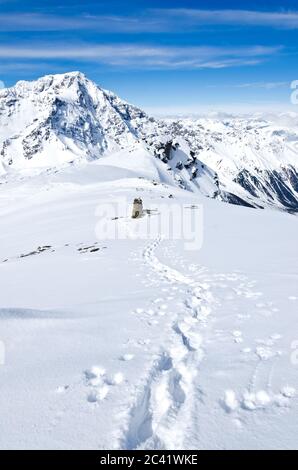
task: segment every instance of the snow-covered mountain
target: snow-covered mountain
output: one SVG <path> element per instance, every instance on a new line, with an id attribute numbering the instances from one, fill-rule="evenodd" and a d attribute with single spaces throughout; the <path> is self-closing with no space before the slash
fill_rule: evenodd
<path id="1" fill-rule="evenodd" d="M 79 72 L 44 77 L 34 82 L 18 82 L 15 87 L 0 92 L 0 173 L 5 174 L 14 170 L 21 170 L 33 168 L 51 168 L 74 162 L 87 161 L 114 154 L 124 149 L 131 153 L 140 154 L 140 150 L 154 160 L 159 159 L 161 163 L 159 167 L 161 181 L 172 179 L 172 184 L 192 190 L 199 190 L 204 194 L 215 198 L 218 192 L 216 174 L 205 165 L 191 157 L 189 146 L 184 138 L 178 138 L 174 143 L 168 133 L 168 128 L 149 117 L 141 110 L 123 101 L 111 92 L 101 89 Z"/>
<path id="2" fill-rule="evenodd" d="M 183 120 L 170 122 L 170 128 L 172 133 L 183 136 L 199 159 L 210 166 L 218 175 L 222 195 L 226 191 L 230 193 L 226 198 L 232 203 L 234 195 L 253 207 L 275 206 L 294 212 L 298 210 L 298 128 L 297 119 L 286 119 L 288 116 L 268 116 L 266 119 L 259 117 L 237 119 L 233 118 L 219 120 L 215 119 Z"/>
<path id="3" fill-rule="evenodd" d="M 0 172 L 6 179 L 8 174 L 35 168 L 45 169 L 62 166 L 66 164 L 92 160 L 126 150 L 130 154 L 145 155 L 152 165 L 157 164 L 160 179 L 194 192 L 198 191 L 208 196 L 230 202 L 255 207 L 277 207 L 293 212 L 298 211 L 298 135 L 297 126 L 291 126 L 287 123 L 277 123 L 268 118 L 235 119 L 157 120 L 148 116 L 140 109 L 123 101 L 114 94 L 99 87 L 78 71 L 66 74 L 46 76 L 34 82 L 18 82 L 15 87 L 0 91 Z"/>
<path id="4" fill-rule="evenodd" d="M 133 106 L 127 105 L 114 95 L 99 88 L 80 73 L 68 73 L 70 74 L 43 77 L 35 82 L 18 82 L 15 87 L 0 92 L 0 136 L 2 148 L 1 153 L 3 165 L 11 165 L 16 168 L 24 168 L 31 160 L 33 165 L 47 166 L 67 162 L 80 158 L 95 159 L 107 152 L 113 152 L 133 143 L 135 136 L 132 122 L 144 119 L 144 113 Z"/>

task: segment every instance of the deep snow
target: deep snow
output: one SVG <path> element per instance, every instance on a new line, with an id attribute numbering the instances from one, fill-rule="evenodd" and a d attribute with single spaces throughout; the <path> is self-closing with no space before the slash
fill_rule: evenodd
<path id="1" fill-rule="evenodd" d="M 271 210 L 263 211 L 228 205 L 186 192 L 159 178 L 158 163 L 149 165 L 145 155 L 142 169 L 120 156 L 92 163 L 68 167 L 59 171 L 17 175 L 0 186 L 1 241 L 0 246 L 0 338 L 6 349 L 5 365 L 0 365 L 0 448 L 5 449 L 93 449 L 180 448 L 198 449 L 297 448 L 298 419 L 297 330 L 298 288 L 297 217 Z M 151 239 L 133 239 L 134 234 L 148 222 L 149 214 L 139 220 L 129 219 L 130 204 L 135 197 L 142 197 L 146 209 L 160 209 L 162 214 L 150 216 L 165 219 L 175 205 L 185 205 L 189 211 L 203 210 L 203 244 L 200 250 L 188 251 L 183 240 L 166 240 L 162 230 L 152 234 Z M 120 220 L 113 220 L 108 214 L 107 225 L 125 225 L 127 240 L 112 240 L 97 238 L 100 208 L 108 202 L 115 203 L 128 201 Z"/>

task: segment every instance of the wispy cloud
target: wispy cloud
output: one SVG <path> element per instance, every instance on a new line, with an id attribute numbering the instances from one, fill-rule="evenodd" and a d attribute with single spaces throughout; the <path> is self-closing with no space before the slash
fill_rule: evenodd
<path id="1" fill-rule="evenodd" d="M 262 89 L 273 90 L 273 89 L 289 87 L 291 83 L 287 82 L 256 82 L 254 83 L 246 83 L 237 85 L 234 87 L 241 88 L 245 88 Z"/>
<path id="2" fill-rule="evenodd" d="M 97 15 L 83 14 L 79 16 L 69 15 L 58 15 L 42 13 L 8 13 L 0 14 L 0 31 L 4 32 L 11 31 L 56 31 L 79 30 L 94 30 L 106 33 L 110 32 L 135 33 L 145 32 L 149 33 L 168 32 L 173 32 L 173 28 L 176 28 L 176 32 L 183 31 L 184 35 L 188 31 L 199 29 L 205 26 L 219 25 L 238 26 L 251 26 L 294 29 L 298 28 L 298 11 L 263 11 L 227 9 L 209 10 L 180 8 L 165 9 L 154 9 L 141 11 L 134 15 Z"/>
<path id="3" fill-rule="evenodd" d="M 105 33 L 112 32 L 132 33 L 147 32 L 160 32 L 170 30 L 172 21 L 170 18 L 164 18 L 157 11 L 154 15 L 149 15 L 144 12 L 136 16 L 98 15 L 93 15 L 85 14 L 78 16 L 68 16 L 38 13 L 29 13 L 21 14 L 17 13 L 7 14 L 0 14 L 0 31 L 4 32 L 13 31 L 55 31 L 88 30 L 94 30 Z"/>
<path id="4" fill-rule="evenodd" d="M 220 85 L 220 88 L 230 88 L 249 89 L 262 89 L 271 90 L 281 88 L 289 88 L 290 86 L 290 82 L 284 81 L 280 82 L 252 82 L 248 83 L 232 84 Z M 218 85 L 209 85 L 208 88 L 218 88 Z"/>
<path id="5" fill-rule="evenodd" d="M 21 46 L 0 46 L 0 58 L 8 60 L 16 59 L 37 60 L 42 59 L 59 60 L 66 59 L 95 62 L 113 66 L 123 66 L 140 69 L 180 69 L 221 68 L 250 65 L 255 65 L 281 51 L 281 46 L 273 47 L 258 46 L 246 47 L 171 47 L 123 44 L 101 45 L 79 45 L 65 46 L 65 44 L 52 44 Z"/>
<path id="6" fill-rule="evenodd" d="M 191 25 L 219 25 L 254 26 L 259 26 L 283 28 L 298 28 L 298 11 L 287 11 L 267 12 L 248 10 L 229 10 L 225 9 L 215 10 L 207 10 L 195 9 L 180 8 L 176 9 L 155 9 L 154 13 L 164 18 L 167 17 L 173 21 L 177 21 L 181 22 L 186 21 Z"/>
<path id="7" fill-rule="evenodd" d="M 55 64 L 44 61 L 39 60 L 37 61 L 33 61 L 24 59 L 19 61 L 2 61 L 0 64 L 0 75 L 2 79 L 6 74 L 14 72 L 14 75 L 23 75 L 24 73 L 37 71 L 37 72 L 50 67 L 51 71 L 56 72 L 65 72 L 65 66 L 59 63 Z"/>

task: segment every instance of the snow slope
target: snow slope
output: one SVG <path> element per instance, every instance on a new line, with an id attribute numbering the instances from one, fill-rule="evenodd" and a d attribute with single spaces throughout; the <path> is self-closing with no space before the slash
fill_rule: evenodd
<path id="1" fill-rule="evenodd" d="M 45 172 L 15 173 L 0 186 L 0 286 L 0 338 L 6 349 L 5 365 L 0 365 L 0 449 L 131 449 L 184 448 L 195 449 L 297 448 L 298 417 L 297 340 L 297 217 L 269 210 L 261 211 L 224 204 L 178 188 L 171 178 L 160 177 L 160 161 L 147 154 L 132 153 L 132 159 L 120 151 L 118 155 L 111 155 L 90 163 L 81 163 Z M 201 249 L 189 252 L 183 240 L 167 240 L 165 225 L 157 223 L 182 206 L 191 214 L 203 211 L 203 244 Z M 140 220 L 130 220 L 130 204 L 135 196 L 143 198 L 145 208 L 153 211 Z M 102 236 L 103 225 L 111 229 L 118 227 L 127 239 L 115 240 Z M 138 232 L 143 233 L 149 221 L 153 221 L 150 239 L 134 239 Z M 118 202 L 120 211 L 116 220 L 112 209 Z"/>

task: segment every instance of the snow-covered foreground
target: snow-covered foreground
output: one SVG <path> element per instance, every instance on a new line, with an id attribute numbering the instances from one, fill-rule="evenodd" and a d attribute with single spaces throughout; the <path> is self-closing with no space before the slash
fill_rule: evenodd
<path id="1" fill-rule="evenodd" d="M 0 249 L 0 338 L 6 349 L 5 365 L 0 365 L 0 448 L 69 449 L 180 449 L 297 448 L 298 418 L 298 372 L 297 355 L 298 325 L 297 217 L 271 211 L 261 211 L 228 205 L 137 177 L 131 168 L 113 168 L 100 162 L 0 185 L 1 238 Z M 163 207 L 161 217 L 176 204 L 186 205 L 190 211 L 204 207 L 204 242 L 200 251 L 188 251 L 183 240 L 166 240 L 163 233 L 156 233 L 152 239 L 101 240 L 97 238 L 98 208 L 107 202 L 132 201 L 134 197 L 142 197 L 147 210 Z M 133 235 L 149 216 L 139 220 L 129 219 L 129 207 L 120 220 L 107 220 L 108 224 L 124 224 L 127 234 Z"/>

